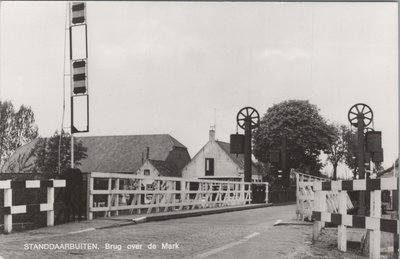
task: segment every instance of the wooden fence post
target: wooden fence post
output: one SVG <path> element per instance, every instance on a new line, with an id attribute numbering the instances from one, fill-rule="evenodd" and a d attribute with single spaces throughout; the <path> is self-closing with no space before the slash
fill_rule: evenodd
<path id="1" fill-rule="evenodd" d="M 112 179 L 109 175 L 108 180 L 108 188 L 107 203 L 108 211 L 106 211 L 105 216 L 106 217 L 112 216 L 111 215 L 112 198 L 111 189 L 112 191 Z"/>
<path id="2" fill-rule="evenodd" d="M 8 180 L 5 182 L 7 186 L 4 190 L 4 207 L 12 207 L 12 197 L 11 180 Z M 6 233 L 10 233 L 12 230 L 12 215 L 10 210 L 10 214 L 5 214 L 4 217 L 4 232 Z"/>
<path id="3" fill-rule="evenodd" d="M 338 249 L 345 252 L 347 249 L 347 227 L 341 221 L 341 223 L 338 227 Z M 339 191 L 338 194 L 338 213 L 344 215 L 342 214 L 347 214 L 347 192 L 345 191 Z"/>
<path id="4" fill-rule="evenodd" d="M 52 184 L 51 187 L 47 187 L 47 204 L 51 204 L 52 208 L 51 210 L 47 211 L 47 226 L 54 226 L 54 179 L 51 179 Z"/>
<path id="5" fill-rule="evenodd" d="M 376 230 L 372 230 L 370 231 L 369 242 L 370 242 L 369 247 L 369 257 L 375 259 L 375 258 L 379 259 L 380 257 L 380 249 L 381 233 L 379 228 Z M 379 190 L 375 190 L 370 192 L 370 216 L 371 218 L 375 218 L 378 220 L 381 216 L 381 191 Z M 375 222 L 379 223 L 379 221 Z"/>
<path id="6" fill-rule="evenodd" d="M 327 192 L 325 191 L 321 191 L 319 202 L 320 210 L 322 212 L 327 212 L 327 205 L 326 198 Z M 319 227 L 319 231 L 321 231 L 321 229 L 325 227 L 325 222 L 322 220 L 323 218 L 321 214 L 321 221 Z"/>
<path id="7" fill-rule="evenodd" d="M 94 180 L 92 176 L 92 173 L 88 173 L 87 176 L 87 212 L 86 210 L 88 220 L 92 220 L 93 218 L 93 214 L 92 210 L 93 206 L 93 196 L 92 192 L 94 189 Z"/>
<path id="8" fill-rule="evenodd" d="M 300 192 L 299 179 L 299 175 L 298 173 L 294 174 L 296 175 L 296 212 L 297 220 L 301 219 L 300 218 L 300 200 L 299 202 L 300 196 Z"/>
<path id="9" fill-rule="evenodd" d="M 114 190 L 118 191 L 117 192 L 117 194 L 113 194 L 113 196 L 115 200 L 114 206 L 118 208 L 117 209 L 115 212 L 115 216 L 118 216 L 119 212 L 118 210 L 119 202 L 119 188 L 120 180 L 121 179 L 117 178 L 115 180 Z"/>

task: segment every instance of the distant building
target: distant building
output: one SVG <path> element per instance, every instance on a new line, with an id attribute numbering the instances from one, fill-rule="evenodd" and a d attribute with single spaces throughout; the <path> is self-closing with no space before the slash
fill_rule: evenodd
<path id="1" fill-rule="evenodd" d="M 201 178 L 205 177 L 210 178 L 224 178 L 228 177 L 237 178 L 237 177 L 244 178 L 244 157 L 242 154 L 238 155 L 230 153 L 230 144 L 225 142 L 219 141 L 215 139 L 215 130 L 209 130 L 209 140 L 183 169 L 182 172 L 182 177 L 187 178 Z M 253 163 L 252 168 L 252 180 L 257 182 L 262 181 L 262 177 L 261 173 Z"/>
<path id="2" fill-rule="evenodd" d="M 162 174 L 168 171 L 161 168 L 161 164 L 175 172 L 168 172 L 168 175 L 181 176 L 181 170 L 186 164 L 190 162 L 190 156 L 186 147 L 170 135 L 166 134 L 161 135 L 138 135 L 116 136 L 101 136 L 75 137 L 75 141 L 81 141 L 83 146 L 87 148 L 87 157 L 81 160 L 78 168 L 85 172 L 100 172 L 123 173 L 137 173 L 144 163 L 148 160 L 159 169 Z M 3 167 L 1 172 L 19 172 L 20 166 L 17 166 L 22 157 L 28 157 L 38 140 L 35 140 L 20 148 L 14 153 Z M 31 168 L 37 157 L 31 156 L 25 162 L 27 168 Z"/>
<path id="3" fill-rule="evenodd" d="M 182 176 L 181 172 L 178 168 L 174 163 L 169 161 L 153 160 L 147 159 L 139 169 L 138 168 L 137 175 L 143 176 L 156 177 L 162 176 L 165 177 L 180 177 Z"/>

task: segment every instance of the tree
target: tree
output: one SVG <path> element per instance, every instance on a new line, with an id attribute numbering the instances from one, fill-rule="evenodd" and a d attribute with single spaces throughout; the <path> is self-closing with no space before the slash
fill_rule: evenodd
<path id="1" fill-rule="evenodd" d="M 25 144 L 35 139 L 38 135 L 38 128 L 35 123 L 34 114 L 30 107 L 22 105 L 16 113 L 13 104 L 9 101 L 0 101 L 0 165 L 1 167 L 8 158 L 16 149 Z"/>
<path id="2" fill-rule="evenodd" d="M 346 151 L 344 157 L 344 161 L 347 166 L 351 169 L 353 170 L 353 174 L 354 178 L 356 178 L 357 172 L 357 151 L 358 139 L 357 134 L 354 130 L 348 129 L 348 131 L 343 136 L 346 148 L 345 147 Z"/>
<path id="3" fill-rule="evenodd" d="M 39 172 L 48 173 L 58 173 L 56 172 L 64 173 L 67 168 L 71 168 L 71 140 L 70 142 L 71 137 L 69 133 L 61 132 L 61 137 L 57 130 L 52 137 L 48 138 L 39 138 L 34 150 L 36 158 L 35 167 L 35 171 Z M 88 149 L 81 144 L 83 143 L 79 141 L 74 143 L 74 161 L 75 165 L 80 165 L 81 160 L 87 157 L 86 150 Z M 59 152 L 60 150 L 60 162 L 59 159 Z M 60 149 L 59 148 L 59 144 L 61 144 Z"/>
<path id="4" fill-rule="evenodd" d="M 254 137 L 254 154 L 257 159 L 265 163 L 268 156 L 272 150 L 280 150 L 282 144 L 283 138 L 286 138 L 287 144 L 288 164 L 288 168 L 295 168 L 300 171 L 316 175 L 319 175 L 319 171 L 322 166 L 319 156 L 321 152 L 329 150 L 334 134 L 323 117 L 319 113 L 317 106 L 311 104 L 306 100 L 287 100 L 271 107 L 267 110 L 260 122 L 260 127 L 255 130 Z"/>
<path id="5" fill-rule="evenodd" d="M 331 124 L 330 126 L 333 133 L 334 133 L 331 145 L 327 153 L 328 157 L 327 160 L 332 164 L 333 168 L 333 179 L 336 180 L 337 178 L 337 168 L 340 162 L 341 162 L 345 161 L 348 150 L 347 150 L 349 146 L 347 142 L 347 137 L 349 134 L 349 129 L 344 125 L 335 124 Z"/>

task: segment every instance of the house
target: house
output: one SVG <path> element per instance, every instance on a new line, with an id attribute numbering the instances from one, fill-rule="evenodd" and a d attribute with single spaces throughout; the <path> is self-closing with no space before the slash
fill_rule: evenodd
<path id="1" fill-rule="evenodd" d="M 190 160 L 190 156 L 186 147 L 170 135 L 165 134 L 159 135 L 137 135 L 115 136 L 97 136 L 75 137 L 75 141 L 81 141 L 83 146 L 87 148 L 87 157 L 81 160 L 78 167 L 83 172 L 100 172 L 123 173 L 137 173 L 146 160 L 159 162 L 151 162 L 157 164 L 157 168 L 160 168 L 160 164 L 164 163 L 168 168 L 175 172 L 168 172 L 168 175 L 181 176 L 181 170 Z M 1 172 L 18 172 L 21 166 L 17 166 L 21 158 L 28 157 L 24 163 L 28 165 L 33 165 L 36 158 L 28 155 L 34 149 L 37 140 L 35 140 L 20 148 L 14 153 L 3 167 Z M 159 169 L 161 175 L 168 171 Z"/>
<path id="2" fill-rule="evenodd" d="M 215 130 L 211 129 L 209 132 L 209 140 L 183 169 L 182 172 L 182 177 L 187 178 L 229 178 L 244 178 L 244 154 L 235 155 L 230 153 L 230 144 L 225 142 L 219 141 L 215 139 Z M 252 181 L 258 182 L 262 181 L 262 177 L 261 173 L 253 162 L 252 169 Z"/>
<path id="3" fill-rule="evenodd" d="M 168 177 L 182 177 L 181 172 L 176 165 L 172 162 L 168 161 L 156 160 L 147 159 L 139 169 L 138 168 L 137 175 L 144 176 L 157 177 L 161 176 Z"/>

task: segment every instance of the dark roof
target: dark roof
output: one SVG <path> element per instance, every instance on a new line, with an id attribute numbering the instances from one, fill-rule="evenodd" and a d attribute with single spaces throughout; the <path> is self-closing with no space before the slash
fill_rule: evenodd
<path id="1" fill-rule="evenodd" d="M 0 173 L 25 172 L 30 172 L 34 166 L 36 160 L 35 156 L 31 156 L 31 152 L 35 146 L 38 140 L 39 139 L 34 139 L 34 140 L 16 149 L 16 150 L 10 157 L 3 165 L 0 169 Z M 24 167 L 26 168 L 19 168 L 19 162 L 18 162 L 21 158 L 27 162 L 24 162 Z"/>
<path id="2" fill-rule="evenodd" d="M 230 153 L 230 144 L 225 142 L 219 141 L 215 141 L 225 152 L 235 163 L 243 169 L 244 169 L 244 155 L 242 154 L 238 154 L 238 155 Z M 259 174 L 259 172 L 253 162 L 252 164 L 252 172 L 256 174 Z"/>
<path id="3" fill-rule="evenodd" d="M 158 135 L 137 135 L 115 136 L 99 136 L 75 137 L 75 141 L 81 141 L 83 146 L 87 148 L 87 158 L 80 161 L 81 165 L 77 166 L 84 172 L 136 172 L 142 164 L 142 158 L 146 159 L 147 147 L 149 147 L 149 159 L 158 160 L 166 160 L 170 152 L 175 148 L 182 148 L 186 149 L 186 147 L 174 138 L 168 134 L 162 134 Z M 34 147 L 37 140 L 34 141 L 20 148 L 17 152 L 13 154 L 10 160 L 22 153 L 29 152 L 27 149 L 31 150 Z"/>
<path id="4" fill-rule="evenodd" d="M 168 161 L 152 160 L 148 160 L 159 172 L 161 176 L 167 176 L 176 177 L 180 177 L 181 175 L 181 173 L 177 166 L 173 163 Z"/>
<path id="5" fill-rule="evenodd" d="M 82 141 L 83 146 L 87 147 L 87 158 L 81 161 L 80 169 L 85 172 L 93 172 L 97 171 L 102 172 L 136 172 L 142 164 L 142 158 L 146 159 L 147 147 L 149 147 L 149 159 L 158 160 L 165 160 L 168 156 L 170 151 L 175 147 L 186 148 L 186 147 L 171 136 L 167 134 L 161 135 L 139 135 L 117 136 L 83 137 L 77 137 L 78 141 Z"/>

